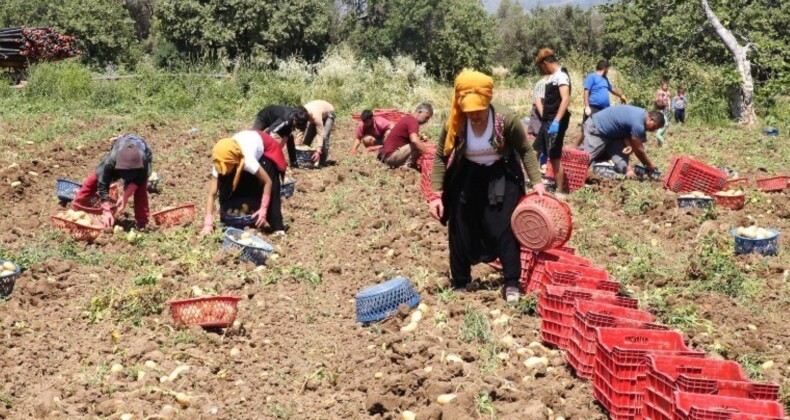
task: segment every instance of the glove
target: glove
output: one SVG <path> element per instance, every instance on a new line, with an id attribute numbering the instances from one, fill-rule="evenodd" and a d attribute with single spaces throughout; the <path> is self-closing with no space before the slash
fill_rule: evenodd
<path id="1" fill-rule="evenodd" d="M 105 227 L 112 227 L 114 223 L 114 219 L 112 211 L 110 202 L 102 202 L 101 206 L 102 212 L 102 222 Z"/>
<path id="2" fill-rule="evenodd" d="M 587 116 L 591 116 L 591 108 L 588 106 L 584 108 L 584 114 Z"/>
<path id="3" fill-rule="evenodd" d="M 542 182 L 535 183 L 532 187 L 533 190 L 538 193 L 539 197 L 543 197 L 542 196 L 547 193 L 545 184 Z"/>
<path id="4" fill-rule="evenodd" d="M 313 154 L 311 160 L 315 163 L 319 162 L 322 152 L 321 150 L 316 150 Z"/>
<path id="5" fill-rule="evenodd" d="M 263 227 L 266 223 L 268 208 L 270 200 L 270 196 L 264 195 L 262 198 L 259 210 L 252 215 L 256 220 L 255 225 L 258 229 L 259 228 Z"/>
<path id="6" fill-rule="evenodd" d="M 126 207 L 128 203 L 129 198 L 137 191 L 138 185 L 133 183 L 129 183 L 126 187 L 122 195 L 118 200 L 116 204 L 117 210 L 118 213 L 123 212 Z"/>
<path id="7" fill-rule="evenodd" d="M 433 192 L 429 197 L 429 213 L 434 219 L 439 220 L 443 217 L 444 209 L 442 201 L 442 192 Z"/>
<path id="8" fill-rule="evenodd" d="M 555 120 L 554 120 L 549 127 L 547 133 L 552 135 L 558 133 L 560 126 L 559 121 Z"/>
<path id="9" fill-rule="evenodd" d="M 200 236 L 204 236 L 209 234 L 213 232 L 214 228 L 214 219 L 212 214 L 206 214 L 204 218 L 203 227 L 200 233 Z"/>

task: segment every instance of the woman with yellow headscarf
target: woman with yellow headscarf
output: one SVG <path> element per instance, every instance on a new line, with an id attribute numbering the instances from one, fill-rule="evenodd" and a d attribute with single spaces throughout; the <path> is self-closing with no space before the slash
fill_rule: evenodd
<path id="1" fill-rule="evenodd" d="M 511 229 L 511 216 L 520 198 L 524 195 L 526 185 L 525 172 L 533 189 L 540 194 L 545 193 L 536 156 L 531 152 L 523 127 L 517 114 L 504 106 L 492 103 L 494 83 L 492 78 L 480 72 L 465 70 L 456 77 L 449 119 L 439 138 L 432 176 L 432 194 L 430 198 L 430 214 L 448 226 L 452 286 L 458 290 L 467 288 L 471 281 L 471 265 L 501 259 L 505 281 L 504 294 L 509 305 L 517 303 L 520 296 L 519 282 L 521 274 L 520 247 Z"/>
<path id="2" fill-rule="evenodd" d="M 265 132 L 249 130 L 237 133 L 231 138 L 222 139 L 215 144 L 212 151 L 212 177 L 208 187 L 205 218 L 201 235 L 210 234 L 214 228 L 214 201 L 218 196 L 221 208 L 230 200 L 237 199 L 249 203 L 250 211 L 254 211 L 252 215 L 255 219 L 255 226 L 260 228 L 268 223 L 277 234 L 284 234 L 284 227 L 281 213 L 279 183 L 285 171 L 285 160 L 281 146 Z"/>

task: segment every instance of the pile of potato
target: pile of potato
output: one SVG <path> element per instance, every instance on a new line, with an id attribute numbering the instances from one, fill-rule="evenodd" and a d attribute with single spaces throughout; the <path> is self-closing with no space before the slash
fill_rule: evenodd
<path id="1" fill-rule="evenodd" d="M 243 245 L 252 247 L 259 248 L 259 245 L 254 241 L 253 237 L 250 233 L 246 232 L 242 233 L 242 234 L 235 238 L 238 243 Z"/>
<path id="2" fill-rule="evenodd" d="M 226 211 L 227 215 L 238 217 L 242 217 L 247 216 L 250 214 L 250 209 L 248 204 L 247 203 L 243 203 L 240 208 L 235 209 L 231 208 Z"/>
<path id="3" fill-rule="evenodd" d="M 5 277 L 15 273 L 17 269 L 16 265 L 10 262 L 7 261 L 2 264 L 2 270 L 0 273 L 0 277 Z"/>
<path id="4" fill-rule="evenodd" d="M 682 195 L 679 197 L 685 199 L 692 198 L 705 198 L 710 199 L 711 197 L 702 192 L 698 191 L 693 191 L 689 193 L 684 195 Z"/>
<path id="5" fill-rule="evenodd" d="M 726 197 L 735 197 L 739 196 L 744 195 L 744 191 L 731 189 L 726 191 L 721 191 L 717 193 L 718 195 Z"/>
<path id="6" fill-rule="evenodd" d="M 63 213 L 58 216 L 66 220 L 73 222 L 82 226 L 102 228 L 104 226 L 89 214 L 82 211 L 77 211 L 70 209 Z"/>
<path id="7" fill-rule="evenodd" d="M 754 239 L 760 240 L 769 238 L 773 236 L 772 232 L 764 228 L 758 227 L 755 224 L 747 228 L 745 227 L 739 227 L 735 230 L 737 235 L 745 238 Z"/>

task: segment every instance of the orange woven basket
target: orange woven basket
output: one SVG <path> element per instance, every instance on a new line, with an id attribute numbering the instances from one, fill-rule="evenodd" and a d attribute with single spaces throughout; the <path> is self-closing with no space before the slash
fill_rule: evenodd
<path id="1" fill-rule="evenodd" d="M 156 225 L 166 227 L 180 225 L 189 222 L 194 219 L 195 213 L 195 204 L 187 204 L 181 206 L 156 212 L 151 215 Z"/>
<path id="2" fill-rule="evenodd" d="M 731 196 L 726 196 L 720 192 L 714 194 L 715 202 L 716 205 L 732 209 L 733 210 L 738 210 L 742 209 L 745 205 L 746 197 L 745 193 L 741 193 L 737 195 Z"/>
<path id="3" fill-rule="evenodd" d="M 522 246 L 533 251 L 542 251 L 548 249 L 561 247 L 570 239 L 572 232 L 572 218 L 569 206 L 563 202 L 546 193 L 541 197 L 536 193 L 531 193 L 524 197 L 513 212 L 511 219 L 511 223 L 514 234 Z"/>
<path id="4" fill-rule="evenodd" d="M 103 230 L 103 228 L 82 225 L 68 220 L 62 217 L 64 212 L 57 212 L 51 215 L 51 220 L 53 227 L 70 235 L 76 240 L 79 241 L 93 242 L 99 237 Z M 95 223 L 98 221 L 96 217 L 91 216 Z"/>
<path id="5" fill-rule="evenodd" d="M 232 325 L 236 318 L 237 314 L 237 305 L 241 298 L 230 296 L 212 296 L 210 297 L 203 297 L 169 301 L 170 309 L 175 323 L 183 325 L 198 325 L 204 327 L 226 328 Z"/>

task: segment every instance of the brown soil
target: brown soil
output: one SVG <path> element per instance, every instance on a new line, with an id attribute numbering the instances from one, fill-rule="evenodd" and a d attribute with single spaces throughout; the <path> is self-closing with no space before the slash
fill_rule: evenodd
<path id="1" fill-rule="evenodd" d="M 506 324 L 493 326 L 495 341 L 509 333 L 521 347 L 538 340 L 539 319 L 506 308 L 498 290 L 501 279 L 490 267 L 476 267 L 477 289 L 446 303 L 437 299 L 439 287 L 447 285 L 447 248 L 444 228 L 430 218 L 419 190 L 419 174 L 410 170 L 388 170 L 370 156 L 348 158 L 352 123 L 341 121 L 331 157 L 339 163 L 318 171 L 294 170 L 291 175 L 297 180 L 296 194 L 283 205 L 289 232 L 285 238 L 265 237 L 276 245 L 281 257 L 260 273 L 220 253 L 220 235 L 204 240 L 197 239 L 198 220 L 183 244 L 156 245 L 156 240 L 174 241 L 171 231 L 152 230 L 149 250 L 106 233 L 95 245 L 77 245 L 79 255 L 102 254 L 105 260 L 98 264 L 82 264 L 74 258 L 59 257 L 35 264 L 20 277 L 10 301 L 0 305 L 0 380 L 0 394 L 14 402 L 10 409 L 0 404 L 0 418 L 71 418 L 133 414 L 138 418 L 399 418 L 402 410 L 413 410 L 419 419 L 481 418 L 478 409 L 487 405 L 479 396 L 488 395 L 500 419 L 592 419 L 606 417 L 593 402 L 591 385 L 574 378 L 556 351 L 539 349 L 551 365 L 529 373 L 514 349 L 461 341 L 459 335 L 467 309 L 487 314 L 496 308 L 512 318 Z M 66 246 L 63 238 L 52 236 L 48 215 L 59 207 L 54 191 L 55 178 L 83 179 L 109 144 L 98 142 L 73 151 L 60 146 L 26 146 L 42 160 L 18 162 L 19 167 L 0 171 L 0 193 L 14 204 L 3 208 L 0 229 L 4 246 L 16 254 L 34 242 L 55 241 L 52 246 Z M 87 312 L 92 300 L 112 286 L 129 290 L 133 279 L 148 272 L 122 262 L 131 254 L 142 254 L 164 274 L 158 286 L 170 298 L 186 296 L 194 285 L 242 297 L 237 325 L 225 331 L 206 331 L 200 328 L 174 329 L 169 311 L 144 316 L 140 327 L 109 317 L 91 325 Z M 702 317 L 712 320 L 717 329 L 713 338 L 691 332 L 692 341 L 701 345 L 719 338 L 737 354 L 760 352 L 771 355 L 780 367 L 766 376 L 778 381 L 786 367 L 790 334 L 781 319 L 789 311 L 786 295 L 764 293 L 757 304 L 775 304 L 775 311 L 756 315 L 713 292 L 698 301 Z M 164 185 L 162 193 L 151 195 L 151 211 L 188 202 L 196 202 L 200 221 L 212 138 L 187 134 L 188 127 L 139 126 L 138 133 L 150 141 Z M 430 310 L 413 335 L 399 332 L 408 321 L 408 311 L 375 327 L 355 323 L 354 296 L 361 288 L 401 274 L 410 278 Z M 636 238 L 643 218 L 660 227 L 653 233 L 673 255 L 692 255 L 695 242 L 676 233 L 700 229 L 696 216 L 675 210 L 669 193 L 665 204 L 655 205 L 646 216 L 625 216 L 615 200 L 605 201 L 597 211 L 624 226 L 622 235 Z M 774 210 L 760 220 L 788 232 L 788 196 L 774 195 L 772 204 L 761 203 L 760 211 Z M 629 256 L 610 252 L 605 245 L 591 250 L 593 259 L 604 264 L 624 264 Z M 764 266 L 767 291 L 781 289 L 783 267 L 770 263 Z M 315 287 L 299 278 L 292 266 L 319 273 L 323 282 Z M 721 215 L 709 229 L 721 229 L 744 218 L 739 212 Z M 188 250 L 174 257 L 161 249 L 173 245 L 201 254 L 191 260 Z M 173 381 L 159 382 L 181 364 L 190 368 Z M 606 183 L 593 187 L 606 196 L 614 196 L 617 184 Z M 193 397 L 189 407 L 181 407 L 173 396 L 180 391 Z M 455 392 L 459 397 L 447 406 L 437 404 L 437 396 Z M 607 244 L 607 232 L 593 233 L 594 243 Z M 738 264 L 757 264 L 757 257 L 738 257 Z M 125 371 L 114 375 L 108 371 L 113 364 L 123 364 Z M 447 362 L 448 354 L 460 355 L 464 362 Z M 509 358 L 500 362 L 492 352 L 506 352 Z M 11 189 L 9 181 L 20 180 L 23 186 Z M 659 228 L 671 222 L 674 229 Z M 276 270 L 288 267 L 279 277 Z"/>

